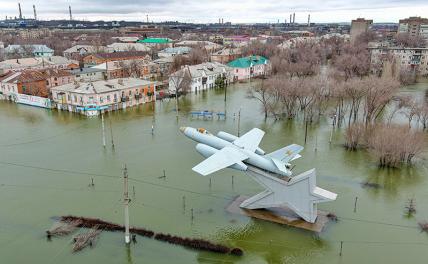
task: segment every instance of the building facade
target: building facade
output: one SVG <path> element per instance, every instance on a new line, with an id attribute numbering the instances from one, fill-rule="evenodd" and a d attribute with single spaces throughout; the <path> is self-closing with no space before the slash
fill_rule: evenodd
<path id="1" fill-rule="evenodd" d="M 410 17 L 408 18 L 399 20 L 399 24 L 397 33 L 408 33 L 410 36 L 415 37 L 419 36 L 428 39 L 428 20 L 427 18 L 415 17 Z"/>
<path id="2" fill-rule="evenodd" d="M 188 66 L 190 65 L 185 66 L 180 70 L 173 73 L 169 76 L 169 88 L 170 92 L 175 93 L 177 89 L 182 92 L 187 91 L 192 92 L 196 92 L 209 89 L 214 88 L 218 85 L 221 79 L 222 84 L 227 85 L 234 81 L 233 80 L 232 69 L 226 65 L 214 62 L 208 62 L 200 64 Z"/>
<path id="3" fill-rule="evenodd" d="M 410 70 L 415 72 L 417 76 L 428 77 L 428 48 L 414 48 L 392 47 L 375 47 L 369 49 L 371 57 L 371 66 L 374 72 L 375 71 L 383 68 L 386 61 L 394 62 L 396 66 L 397 70 Z"/>
<path id="4" fill-rule="evenodd" d="M 354 42 L 358 36 L 369 31 L 370 30 L 373 23 L 373 20 L 367 20 L 363 18 L 358 18 L 354 20 L 352 20 L 351 25 L 350 34 L 351 38 L 351 42 Z"/>
<path id="5" fill-rule="evenodd" d="M 35 57 L 50 57 L 54 55 L 54 50 L 49 48 L 45 45 L 10 45 L 4 49 L 4 53 L 6 57 L 20 56 Z"/>
<path id="6" fill-rule="evenodd" d="M 131 107 L 149 102 L 155 101 L 155 82 L 148 81 L 135 78 L 126 78 L 122 79 L 106 80 L 81 83 L 77 82 L 56 87 L 52 89 L 52 99 L 57 109 L 80 113 L 89 116 L 97 115 L 103 111 L 112 111 Z"/>
<path id="7" fill-rule="evenodd" d="M 92 54 L 84 57 L 83 60 L 85 67 L 88 67 L 98 65 L 106 62 L 115 61 L 131 60 L 146 59 L 150 59 L 150 56 L 147 55 L 147 52 L 135 51 L 125 51 L 123 52 L 104 53 Z"/>
<path id="8" fill-rule="evenodd" d="M 249 56 L 247 57 L 243 57 L 232 61 L 228 63 L 228 66 L 232 68 L 233 77 L 235 81 L 249 80 L 250 79 L 256 77 L 264 76 L 268 74 L 270 70 L 270 64 L 269 60 L 262 56 Z"/>

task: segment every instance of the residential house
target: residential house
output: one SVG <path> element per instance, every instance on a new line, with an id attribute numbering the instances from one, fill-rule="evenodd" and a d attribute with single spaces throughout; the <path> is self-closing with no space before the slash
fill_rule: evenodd
<path id="1" fill-rule="evenodd" d="M 158 55 L 160 58 L 165 57 L 173 57 L 179 55 L 184 55 L 189 54 L 192 48 L 183 46 L 184 47 L 179 47 L 167 48 L 162 50 L 158 52 Z"/>
<path id="2" fill-rule="evenodd" d="M 122 52 L 104 53 L 91 54 L 84 57 L 83 60 L 85 67 L 99 65 L 99 64 L 111 61 L 133 60 L 142 59 L 150 59 L 150 56 L 146 53 L 148 52 L 138 51 L 126 51 Z"/>
<path id="3" fill-rule="evenodd" d="M 239 81 L 242 80 L 246 80 L 254 77 L 266 75 L 270 69 L 270 63 L 265 57 L 261 56 L 247 56 L 249 57 L 244 57 L 230 61 L 227 65 L 233 69 L 233 73 L 234 79 Z"/>
<path id="4" fill-rule="evenodd" d="M 69 72 L 65 70 L 60 69 L 56 69 L 48 68 L 47 69 L 37 70 L 42 73 L 45 78 L 46 84 L 46 86 L 49 90 L 50 88 L 70 83 L 74 81 L 74 76 Z"/>
<path id="5" fill-rule="evenodd" d="M 239 48 L 226 48 L 216 52 L 210 55 L 211 61 L 220 63 L 225 64 L 235 59 L 239 58 L 242 54 L 241 49 Z"/>
<path id="6" fill-rule="evenodd" d="M 208 53 L 211 53 L 216 51 L 222 48 L 222 45 L 209 41 L 188 40 L 187 40 L 183 40 L 185 41 L 178 42 L 173 45 L 176 47 L 180 47 L 185 46 L 195 48 L 197 47 L 205 49 Z"/>
<path id="7" fill-rule="evenodd" d="M 177 89 L 177 87 L 179 91 L 185 91 L 196 92 L 212 88 L 215 88 L 220 79 L 226 86 L 233 81 L 232 69 L 225 65 L 215 62 L 207 62 L 201 64 L 188 66 L 190 65 L 183 66 L 183 68 L 178 71 L 171 74 L 169 78 L 169 88 L 170 92 L 175 93 Z"/>
<path id="8" fill-rule="evenodd" d="M 112 50 L 104 46 L 86 45 L 76 45 L 72 47 L 68 49 L 67 49 L 63 52 L 63 56 L 69 59 L 73 59 L 78 60 L 83 57 L 89 54 L 93 53 L 108 52 L 112 52 Z"/>
<path id="9" fill-rule="evenodd" d="M 54 50 L 50 48 L 45 45 L 9 45 L 4 49 L 4 53 L 7 58 L 13 58 L 17 56 L 32 57 L 50 57 L 54 55 Z"/>
<path id="10" fill-rule="evenodd" d="M 138 40 L 137 43 L 142 43 L 146 45 L 151 46 L 157 47 L 162 46 L 172 47 L 172 41 L 168 38 L 144 38 L 146 39 Z"/>
<path id="11" fill-rule="evenodd" d="M 7 70 L 18 71 L 28 69 L 42 69 L 46 68 L 67 69 L 71 69 L 78 68 L 79 64 L 77 61 L 68 59 L 60 56 L 52 56 L 47 58 L 43 57 L 26 58 L 18 59 L 11 59 L 0 62 L 0 71 L 9 71 Z"/>
<path id="12" fill-rule="evenodd" d="M 82 83 L 76 82 L 56 87 L 52 89 L 52 98 L 57 108 L 61 110 L 66 110 L 72 112 L 77 112 L 89 116 L 97 115 L 102 111 L 111 111 L 130 107 L 150 102 L 155 101 L 155 89 L 156 83 L 135 78 L 126 78 L 122 79 L 116 79 Z"/>
<path id="13" fill-rule="evenodd" d="M 11 72 L 1 80 L 1 85 L 2 93 L 9 98 L 7 99 L 15 100 L 17 94 L 23 94 L 30 95 L 47 98 L 49 95 L 49 91 L 46 85 L 46 79 L 43 73 L 39 71 L 33 70 L 26 70 L 19 72 Z"/>
<path id="14" fill-rule="evenodd" d="M 240 35 L 236 36 L 227 36 L 223 38 L 223 45 L 224 45 L 235 47 L 240 47 L 248 45 L 248 44 L 250 41 L 250 37 L 247 35 Z"/>
<path id="15" fill-rule="evenodd" d="M 159 69 L 158 65 L 147 59 L 138 59 L 136 60 L 129 60 L 115 61 L 111 61 L 104 63 L 91 67 L 91 69 L 95 69 L 104 71 L 107 79 L 123 78 L 130 77 L 137 77 L 148 80 L 156 80 L 159 74 Z"/>
<path id="16" fill-rule="evenodd" d="M 173 57 L 163 57 L 165 58 L 160 58 L 152 61 L 157 65 L 158 71 L 158 80 L 166 78 L 169 75 L 172 63 L 173 63 Z"/>
<path id="17" fill-rule="evenodd" d="M 139 51 L 148 52 L 151 50 L 147 45 L 140 43 L 113 43 L 107 46 L 112 52 L 134 51 Z"/>
<path id="18" fill-rule="evenodd" d="M 86 68 L 81 68 L 70 70 L 69 71 L 70 74 L 74 76 L 74 80 L 78 81 L 79 82 L 83 82 L 96 81 L 103 80 L 107 78 L 106 71 L 105 69 L 101 69 L 94 67 L 84 67 Z"/>

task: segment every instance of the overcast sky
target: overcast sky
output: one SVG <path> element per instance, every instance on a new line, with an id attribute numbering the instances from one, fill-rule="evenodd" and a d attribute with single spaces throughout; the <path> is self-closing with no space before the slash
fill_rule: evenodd
<path id="1" fill-rule="evenodd" d="M 312 22 L 350 22 L 352 18 L 363 17 L 372 19 L 376 22 L 397 22 L 401 18 L 412 16 L 419 16 L 428 17 L 428 0 L 313 0 L 309 1 L 263 0 L 236 0 L 232 1 L 220 0 L 100 0 L 22 0 L 18 1 L 10 0 L 0 0 L 0 14 L 2 20 L 6 16 L 18 16 L 18 3 L 20 1 L 24 17 L 33 18 L 32 4 L 36 4 L 38 19 L 68 19 L 68 6 L 71 5 L 74 18 L 88 20 L 116 20 L 145 21 L 147 13 L 150 21 L 158 22 L 162 21 L 201 22 L 218 22 L 219 18 L 235 23 L 273 22 L 288 20 L 290 13 L 296 12 L 296 22 L 307 22 L 307 17 L 310 12 Z"/>

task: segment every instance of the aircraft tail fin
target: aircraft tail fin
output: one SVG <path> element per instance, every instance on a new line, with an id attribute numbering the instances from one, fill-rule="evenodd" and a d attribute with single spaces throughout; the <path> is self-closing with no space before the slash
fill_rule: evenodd
<path id="1" fill-rule="evenodd" d="M 305 148 L 301 146 L 296 144 L 291 144 L 293 145 L 290 145 L 265 155 L 273 159 L 279 160 L 286 163 L 301 157 L 300 152 Z"/>

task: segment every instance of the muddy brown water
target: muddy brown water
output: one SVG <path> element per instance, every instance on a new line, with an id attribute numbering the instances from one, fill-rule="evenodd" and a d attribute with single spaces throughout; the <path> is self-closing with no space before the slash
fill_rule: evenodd
<path id="1" fill-rule="evenodd" d="M 87 118 L 66 112 L 51 111 L 0 101 L 0 263 L 271 263 L 425 263 L 428 256 L 428 234 L 419 232 L 417 221 L 428 220 L 428 173 L 426 161 L 419 161 L 415 167 L 398 169 L 379 169 L 367 152 L 349 152 L 343 149 L 342 130 L 335 131 L 332 144 L 328 144 L 331 128 L 331 121 L 322 117 L 320 123 L 309 128 L 309 136 L 302 158 L 296 161 L 295 174 L 316 167 L 318 185 L 339 194 L 337 201 L 319 205 L 320 209 L 333 212 L 339 217 L 338 223 L 330 223 L 319 236 L 313 233 L 227 213 L 224 209 L 233 197 L 239 194 L 252 195 L 263 189 L 241 172 L 229 169 L 213 174 L 209 186 L 209 178 L 197 175 L 190 169 L 203 159 L 195 150 L 196 143 L 184 137 L 179 131 L 180 126 L 203 127 L 214 133 L 221 130 L 237 134 L 237 112 L 241 109 L 241 133 L 257 126 L 267 132 L 260 146 L 269 152 L 292 143 L 304 144 L 304 128 L 301 121 L 292 122 L 264 120 L 258 102 L 246 98 L 246 90 L 249 84 L 238 84 L 228 89 L 228 101 L 224 103 L 223 92 L 213 90 L 180 99 L 180 115 L 177 123 L 174 110 L 175 102 L 168 100 L 106 115 L 107 148 L 102 148 L 101 118 Z M 130 224 L 160 232 L 205 239 L 244 249 L 244 256 L 236 257 L 196 251 L 140 237 L 137 243 L 125 248 L 123 234 L 105 232 L 101 234 L 95 248 L 72 254 L 71 236 L 46 241 L 44 232 L 54 223 L 52 217 L 71 214 L 98 218 L 117 223 L 123 223 L 121 168 L 125 162 L 128 168 L 131 195 Z M 224 111 L 226 108 L 227 120 L 206 120 L 191 118 L 187 113 L 192 110 Z M 402 89 L 404 93 L 423 99 L 428 84 L 420 84 Z M 416 198 L 417 214 L 409 218 L 405 216 L 404 207 L 408 199 Z M 378 183 L 379 188 L 363 187 L 361 182 Z M 110 120 L 112 125 L 115 150 L 111 149 Z M 339 256 L 340 241 L 344 241 L 342 256 Z M 152 122 L 155 128 L 154 136 L 150 133 Z M 356 213 L 354 209 L 355 197 L 358 197 Z M 194 212 L 193 224 L 190 213 L 192 208 Z M 95 186 L 89 187 L 93 177 Z M 161 178 L 164 169 L 167 177 Z"/>

